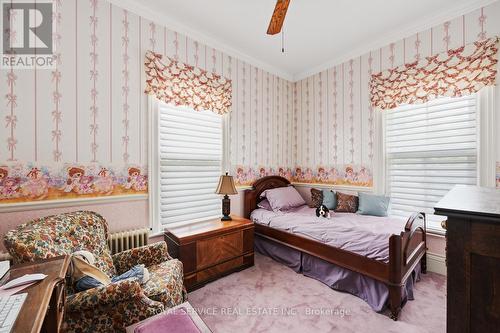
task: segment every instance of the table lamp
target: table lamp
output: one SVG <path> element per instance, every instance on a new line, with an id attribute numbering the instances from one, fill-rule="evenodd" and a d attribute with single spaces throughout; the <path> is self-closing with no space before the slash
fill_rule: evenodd
<path id="1" fill-rule="evenodd" d="M 220 177 L 217 189 L 215 194 L 220 194 L 224 195 L 222 202 L 222 212 L 223 216 L 220 221 L 228 221 L 233 219 L 230 216 L 230 200 L 228 195 L 233 195 L 237 194 L 237 192 L 234 183 L 233 177 L 228 175 L 227 171 L 226 174 L 221 176 Z"/>

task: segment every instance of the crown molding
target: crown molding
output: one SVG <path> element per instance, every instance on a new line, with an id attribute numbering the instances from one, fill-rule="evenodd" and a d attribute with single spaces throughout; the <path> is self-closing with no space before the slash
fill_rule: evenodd
<path id="1" fill-rule="evenodd" d="M 354 58 L 385 46 L 431 28 L 440 24 L 494 3 L 499 0 L 476 0 L 464 5 L 456 7 L 445 12 L 434 15 L 402 28 L 393 33 L 385 34 L 380 38 L 369 43 L 363 43 L 361 46 L 305 71 L 293 73 L 282 70 L 265 62 L 252 57 L 230 46 L 214 37 L 193 29 L 169 16 L 157 12 L 139 3 L 135 0 L 108 0 L 110 3 L 134 13 L 142 17 L 163 25 L 169 29 L 185 35 L 191 38 L 216 49 L 226 54 L 237 58 L 248 63 L 278 76 L 292 82 L 296 82 L 311 76 Z"/>
<path id="2" fill-rule="evenodd" d="M 112 4 L 127 10 L 151 21 L 164 25 L 169 29 L 185 35 L 192 39 L 218 50 L 230 56 L 235 57 L 250 64 L 289 81 L 293 81 L 293 74 L 279 69 L 265 62 L 252 57 L 220 41 L 216 38 L 193 29 L 182 23 L 163 13 L 156 12 L 134 0 L 107 0 Z"/>
<path id="3" fill-rule="evenodd" d="M 385 34 L 380 38 L 368 43 L 363 43 L 363 45 L 349 52 L 347 52 L 333 59 L 305 71 L 297 73 L 293 75 L 293 81 L 296 82 L 311 76 L 345 62 L 349 60 L 386 46 L 390 44 L 429 29 L 445 22 L 469 13 L 482 7 L 485 7 L 499 0 L 476 0 L 469 3 L 419 21 L 397 30 L 397 32 Z"/>

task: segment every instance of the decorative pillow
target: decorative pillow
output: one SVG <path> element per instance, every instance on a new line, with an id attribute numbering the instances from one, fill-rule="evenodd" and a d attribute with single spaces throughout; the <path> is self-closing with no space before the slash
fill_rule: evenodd
<path id="1" fill-rule="evenodd" d="M 335 210 L 335 212 L 339 212 L 356 213 L 358 209 L 358 197 L 354 195 L 350 195 L 339 192 L 337 192 L 337 206 Z"/>
<path id="2" fill-rule="evenodd" d="M 257 205 L 258 207 L 259 208 L 267 210 L 272 211 L 272 208 L 268 200 L 266 199 L 261 200 Z"/>
<path id="3" fill-rule="evenodd" d="M 311 195 L 311 203 L 310 207 L 312 207 L 317 208 L 323 204 L 323 191 L 319 189 L 313 188 L 312 187 L 310 191 Z"/>
<path id="4" fill-rule="evenodd" d="M 337 206 L 337 202 L 336 193 L 332 190 L 327 189 L 323 189 L 322 194 L 323 199 L 322 204 L 328 208 L 330 210 L 335 210 L 335 209 Z"/>
<path id="5" fill-rule="evenodd" d="M 376 195 L 360 192 L 359 195 L 359 208 L 357 212 L 359 214 L 364 215 L 383 216 L 387 216 L 390 203 L 390 198 L 382 195 Z"/>
<path id="6" fill-rule="evenodd" d="M 267 190 L 262 193 L 261 196 L 267 198 L 273 211 L 285 211 L 292 208 L 301 206 L 307 204 L 304 200 L 294 187 L 289 186 L 287 187 L 283 187 Z"/>

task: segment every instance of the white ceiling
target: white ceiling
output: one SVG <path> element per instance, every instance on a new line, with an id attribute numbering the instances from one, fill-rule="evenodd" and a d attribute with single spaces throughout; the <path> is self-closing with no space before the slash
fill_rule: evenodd
<path id="1" fill-rule="evenodd" d="M 155 20 L 189 36 L 233 54 L 273 72 L 290 79 L 299 79 L 329 67 L 334 64 L 345 60 L 445 21 L 495 1 L 496 0 L 291 0 L 284 25 L 285 37 L 285 54 L 281 53 L 281 35 L 267 36 L 266 31 L 276 0 L 121 0 L 116 3 L 123 2 L 131 9 L 135 9 L 142 15 L 149 13 Z"/>

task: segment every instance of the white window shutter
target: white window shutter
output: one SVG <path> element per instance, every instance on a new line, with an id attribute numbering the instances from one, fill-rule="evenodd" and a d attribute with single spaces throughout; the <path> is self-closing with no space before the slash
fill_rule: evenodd
<path id="1" fill-rule="evenodd" d="M 177 108 L 161 103 L 159 103 L 159 148 L 160 152 L 159 165 L 159 179 L 160 183 L 159 208 L 161 228 L 173 223 L 186 223 L 200 221 L 221 216 L 221 199 L 215 192 L 222 169 L 223 147 L 223 120 L 221 116 L 209 111 L 197 111 L 181 108 Z"/>
<path id="2" fill-rule="evenodd" d="M 435 204 L 456 184 L 474 185 L 478 183 L 477 159 L 478 151 L 478 142 L 476 112 L 476 95 L 455 98 L 441 98 L 419 105 L 406 105 L 387 111 L 385 132 L 386 158 L 386 191 L 391 197 L 391 214 L 406 217 L 415 211 L 428 213 L 428 229 L 435 231 L 442 231 L 440 223 L 445 217 L 433 215 Z"/>

